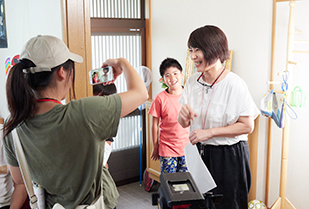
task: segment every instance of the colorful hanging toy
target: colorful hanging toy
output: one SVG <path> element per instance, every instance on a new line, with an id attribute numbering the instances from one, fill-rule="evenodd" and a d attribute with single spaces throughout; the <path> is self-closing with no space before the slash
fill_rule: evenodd
<path id="1" fill-rule="evenodd" d="M 161 77 L 159 80 L 160 84 L 161 82 L 161 86 L 163 89 L 167 89 L 168 87 L 164 82 L 163 78 Z"/>
<path id="2" fill-rule="evenodd" d="M 19 59 L 19 56 L 21 55 L 16 55 L 12 58 L 12 62 L 9 56 L 5 61 L 5 74 L 7 75 L 9 71 L 11 68 L 12 67 L 17 63 L 18 63 Z"/>

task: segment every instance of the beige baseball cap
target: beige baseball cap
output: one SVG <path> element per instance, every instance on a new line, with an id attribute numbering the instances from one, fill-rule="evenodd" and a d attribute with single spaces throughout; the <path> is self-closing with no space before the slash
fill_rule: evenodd
<path id="1" fill-rule="evenodd" d="M 83 58 L 79 55 L 70 52 L 68 48 L 63 41 L 56 37 L 47 35 L 38 35 L 38 36 L 31 38 L 25 45 L 20 56 L 20 59 L 28 59 L 32 61 L 37 67 L 33 67 L 23 70 L 27 73 L 31 72 L 32 73 L 46 71 L 51 71 L 51 69 L 64 63 L 70 59 L 75 62 L 79 63 L 83 63 Z"/>

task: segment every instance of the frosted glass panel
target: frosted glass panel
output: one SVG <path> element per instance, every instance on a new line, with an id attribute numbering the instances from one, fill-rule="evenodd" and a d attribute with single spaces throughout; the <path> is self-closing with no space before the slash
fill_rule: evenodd
<path id="1" fill-rule="evenodd" d="M 141 17 L 141 0 L 91 0 L 91 14 L 90 12 L 91 17 L 100 18 L 116 18 L 135 19 L 140 19 Z"/>

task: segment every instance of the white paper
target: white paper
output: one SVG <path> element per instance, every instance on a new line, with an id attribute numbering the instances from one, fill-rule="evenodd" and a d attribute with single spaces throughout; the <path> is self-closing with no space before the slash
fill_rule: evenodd
<path id="1" fill-rule="evenodd" d="M 190 143 L 184 148 L 186 160 L 188 170 L 192 176 L 200 192 L 203 194 L 216 187 L 216 185 L 212 177 L 204 163 L 201 158 L 197 149 L 196 145 L 193 145 Z"/>
<path id="2" fill-rule="evenodd" d="M 38 209 L 45 209 L 45 191 L 42 187 L 38 186 L 33 186 L 33 190 L 35 195 L 36 195 L 38 202 L 37 200 Z"/>
<path id="3" fill-rule="evenodd" d="M 110 145 L 106 142 L 105 143 L 105 147 L 104 154 L 103 165 L 105 166 L 108 160 L 112 150 L 112 146 Z"/>

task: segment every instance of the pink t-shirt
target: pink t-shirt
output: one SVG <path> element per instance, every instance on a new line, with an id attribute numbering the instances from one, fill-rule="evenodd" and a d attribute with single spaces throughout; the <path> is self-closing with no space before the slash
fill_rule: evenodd
<path id="1" fill-rule="evenodd" d="M 183 128 L 178 122 L 178 115 L 181 108 L 181 104 L 177 101 L 180 99 L 181 95 L 172 95 L 168 93 L 164 90 L 156 96 L 152 103 L 148 113 L 153 116 L 160 118 L 159 126 L 160 130 L 159 137 L 159 155 L 163 157 L 179 157 L 184 155 L 184 148 L 189 142 L 188 136 L 189 132 L 189 128 Z"/>

